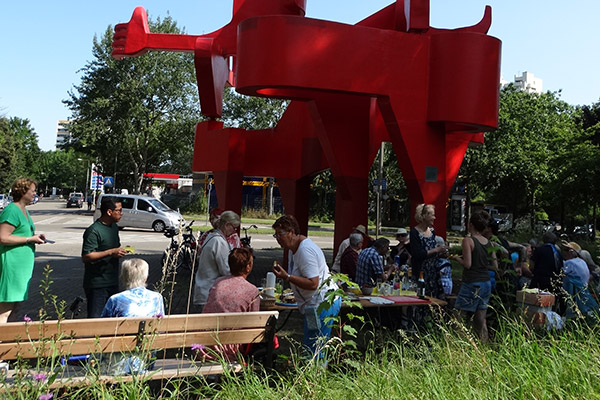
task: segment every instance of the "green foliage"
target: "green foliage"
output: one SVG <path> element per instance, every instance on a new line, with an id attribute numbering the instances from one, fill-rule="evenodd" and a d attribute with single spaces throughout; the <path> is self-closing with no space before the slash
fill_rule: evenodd
<path id="1" fill-rule="evenodd" d="M 282 116 L 289 102 L 284 100 L 256 97 L 251 97 L 239 94 L 231 88 L 226 88 L 224 95 L 223 118 L 224 126 L 240 128 L 249 130 L 273 128 Z"/>
<path id="2" fill-rule="evenodd" d="M 314 222 L 332 222 L 334 218 L 335 208 L 335 182 L 332 174 L 330 170 L 325 170 L 315 176 L 312 181 L 311 186 L 310 217 Z"/>
<path id="3" fill-rule="evenodd" d="M 136 192 L 141 189 L 143 173 L 159 168 L 184 173 L 190 172 L 195 124 L 200 118 L 197 108 L 197 94 L 192 54 L 185 53 L 150 52 L 138 57 L 116 60 L 111 57 L 113 29 L 109 26 L 101 39 L 94 38 L 92 51 L 93 59 L 82 68 L 81 84 L 76 85 L 64 102 L 72 112 L 71 130 L 75 141 L 73 146 L 97 158 L 103 166 L 105 174 L 114 174 L 118 172 L 133 172 Z M 152 32 L 182 33 L 175 22 L 168 17 L 148 22 Z"/>
<path id="4" fill-rule="evenodd" d="M 328 353 L 333 356 L 336 362 L 346 362 L 349 357 L 358 355 L 356 339 L 358 335 L 358 331 L 352 324 L 355 320 L 364 324 L 364 317 L 350 312 L 345 314 L 345 319 L 340 315 L 325 318 L 325 324 L 332 324 L 332 332 L 337 331 L 337 337 L 341 339 L 337 346 L 332 346 L 333 350 Z M 352 307 L 362 309 L 360 302 L 349 298 L 349 295 L 344 291 L 343 287 L 353 288 L 358 289 L 359 287 L 356 283 L 352 282 L 346 274 L 337 273 L 332 275 L 320 285 L 322 286 L 329 285 L 334 281 L 337 285 L 337 289 L 328 291 L 325 295 L 323 302 L 318 307 L 317 312 L 319 313 L 332 307 L 337 300 L 341 299 L 343 306 Z"/>
<path id="5" fill-rule="evenodd" d="M 190 196 L 188 202 L 180 206 L 180 211 L 184 213 L 190 213 L 203 214 L 207 212 L 208 200 L 206 196 L 205 196 L 203 192 L 199 192 Z"/>
<path id="6" fill-rule="evenodd" d="M 383 195 L 388 197 L 383 199 L 382 220 L 391 222 L 395 225 L 400 226 L 408 224 L 410 219 L 410 201 L 408 197 L 408 191 L 391 142 L 385 142 L 383 148 L 383 177 L 386 181 L 387 188 L 383 191 Z M 372 165 L 369 174 L 369 186 L 374 181 L 379 179 L 379 175 L 381 152 L 380 150 Z M 372 206 L 369 210 L 369 218 L 375 222 L 376 216 L 376 192 L 373 190 L 369 190 L 369 199 Z"/>
<path id="7" fill-rule="evenodd" d="M 498 130 L 486 134 L 483 147 L 468 150 L 460 172 L 467 185 L 470 197 L 483 196 L 488 202 L 506 204 L 516 215 L 529 214 L 533 215 L 540 207 L 545 209 L 551 198 L 556 200 L 555 191 L 549 191 L 551 183 L 558 181 L 559 173 L 554 162 L 566 152 L 564 144 L 569 138 L 577 134 L 579 129 L 575 121 L 576 109 L 559 99 L 559 93 L 531 94 L 517 89 L 513 84 L 501 89 L 500 96 L 499 125 Z"/>
<path id="8" fill-rule="evenodd" d="M 53 282 L 51 278 L 52 269 L 49 264 L 45 265 L 43 273 L 43 278 L 41 281 L 39 286 L 43 301 L 42 309 L 39 310 L 39 318 L 41 321 L 45 321 L 51 318 L 55 318 L 58 320 L 64 319 L 66 304 L 64 300 L 58 300 L 58 296 L 52 293 L 51 286 Z"/>
<path id="9" fill-rule="evenodd" d="M 410 218 L 410 203 L 407 190 L 392 144 L 385 142 L 384 146 L 383 159 L 383 176 L 387 183 L 387 187 L 384 191 L 383 208 L 383 220 L 392 225 L 406 225 Z M 330 222 L 334 220 L 335 208 L 336 185 L 335 180 L 329 168 L 316 175 L 313 179 L 311 186 L 311 196 L 310 210 L 311 220 L 318 222 Z M 369 188 L 372 189 L 371 183 L 379 177 L 380 154 L 379 152 L 369 172 Z M 376 194 L 375 190 L 369 190 L 369 220 L 375 221 L 376 216 Z"/>
<path id="10" fill-rule="evenodd" d="M 0 117 L 0 192 L 5 193 L 9 190 L 16 179 L 21 176 L 25 176 L 35 178 L 39 175 L 40 169 L 39 160 L 41 152 L 38 146 L 37 136 L 30 124 L 29 120 L 16 117 L 7 118 L 5 117 Z"/>

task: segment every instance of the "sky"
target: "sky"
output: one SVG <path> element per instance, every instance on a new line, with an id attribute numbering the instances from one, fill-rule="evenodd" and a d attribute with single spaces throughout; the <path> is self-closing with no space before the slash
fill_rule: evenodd
<path id="1" fill-rule="evenodd" d="M 80 69 L 92 58 L 92 44 L 94 35 L 101 36 L 110 25 L 129 21 L 134 8 L 140 5 L 146 8 L 151 19 L 169 15 L 190 34 L 206 34 L 230 22 L 233 0 L 105 0 L 101 1 L 61 0 L 47 1 L 33 0 L 29 1 L 4 1 L 0 8 L 0 115 L 28 119 L 38 136 L 42 150 L 54 150 L 57 120 L 70 118 L 71 113 L 62 102 L 81 79 Z M 526 71 L 543 80 L 543 91 L 561 91 L 561 99 L 573 105 L 589 105 L 600 100 L 600 79 L 598 72 L 600 57 L 597 44 L 600 37 L 600 1 L 596 0 L 456 0 L 430 0 L 430 26 L 438 28 L 454 28 L 473 25 L 481 19 L 486 4 L 492 6 L 492 25 L 488 34 L 502 40 L 502 77 L 508 81 Z M 394 0 L 307 0 L 307 17 L 353 24 L 390 4 Z"/>

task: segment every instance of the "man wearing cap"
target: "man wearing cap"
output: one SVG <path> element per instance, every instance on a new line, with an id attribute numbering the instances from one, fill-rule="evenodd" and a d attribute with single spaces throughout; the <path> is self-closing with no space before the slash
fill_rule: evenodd
<path id="1" fill-rule="evenodd" d="M 392 247 L 390 256 L 392 262 L 396 262 L 396 256 L 400 257 L 397 266 L 407 265 L 410 258 L 411 257 L 410 250 L 409 236 L 407 230 L 404 228 L 399 228 L 396 233 L 395 236 L 398 241 L 397 245 Z"/>
<path id="2" fill-rule="evenodd" d="M 333 264 L 331 270 L 336 273 L 339 273 L 341 270 L 341 258 L 344 252 L 350 245 L 350 239 L 349 237 L 342 241 L 339 247 Z M 368 236 L 367 231 L 364 225 L 357 225 L 351 233 L 360 233 L 363 237 L 363 243 L 362 248 L 370 247 L 374 240 Z"/>

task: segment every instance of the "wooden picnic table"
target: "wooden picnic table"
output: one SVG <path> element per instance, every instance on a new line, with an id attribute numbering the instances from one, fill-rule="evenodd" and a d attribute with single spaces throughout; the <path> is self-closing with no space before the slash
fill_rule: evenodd
<path id="1" fill-rule="evenodd" d="M 417 306 L 427 306 L 431 305 L 438 306 L 443 306 L 448 305 L 446 301 L 430 297 L 426 297 L 426 299 L 419 299 L 417 296 L 405 295 L 399 296 L 358 296 L 358 300 L 363 308 L 379 307 L 388 308 L 400 307 Z M 394 303 L 388 304 L 380 304 L 374 303 L 369 300 L 370 297 L 394 298 L 398 297 Z M 282 305 L 279 303 L 275 303 L 275 305 L 270 308 L 271 310 L 284 311 L 288 310 L 289 311 L 298 309 L 297 305 Z M 347 307 L 345 304 L 343 307 Z"/>

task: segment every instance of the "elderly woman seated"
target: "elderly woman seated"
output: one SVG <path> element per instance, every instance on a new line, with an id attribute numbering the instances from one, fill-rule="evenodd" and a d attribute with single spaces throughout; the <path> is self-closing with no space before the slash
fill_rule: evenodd
<path id="1" fill-rule="evenodd" d="M 253 255 L 251 249 L 240 248 L 231 250 L 228 259 L 229 268 L 232 275 L 218 278 L 214 283 L 209 292 L 206 304 L 202 313 L 246 312 L 259 311 L 260 307 L 260 301 L 258 289 L 246 280 L 253 267 Z M 198 357 L 202 359 L 215 359 L 219 353 L 226 360 L 235 360 L 240 344 L 230 344 L 228 345 L 218 345 L 208 349 L 201 346 L 195 348 L 198 352 Z"/>
<path id="2" fill-rule="evenodd" d="M 162 317 L 164 313 L 164 303 L 162 295 L 146 288 L 146 282 L 148 277 L 149 267 L 147 262 L 138 258 L 124 260 L 121 267 L 120 280 L 123 291 L 110 297 L 102 312 L 101 317 Z M 115 375 L 134 374 L 141 373 L 148 369 L 150 359 L 154 354 L 112 354 L 107 366 L 109 371 Z"/>
<path id="3" fill-rule="evenodd" d="M 148 277 L 149 267 L 147 262 L 139 258 L 127 259 L 122 263 L 120 275 L 120 281 L 123 291 L 110 297 L 105 306 L 100 317 L 129 317 L 160 316 L 164 316 L 164 303 L 162 295 L 146 288 L 146 282 Z"/>

